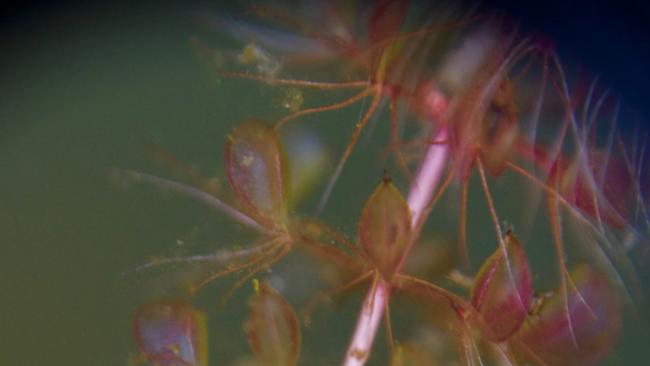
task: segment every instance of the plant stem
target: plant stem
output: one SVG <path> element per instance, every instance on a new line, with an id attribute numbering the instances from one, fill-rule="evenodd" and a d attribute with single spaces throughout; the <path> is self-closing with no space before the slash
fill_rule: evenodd
<path id="1" fill-rule="evenodd" d="M 389 298 L 390 292 L 390 285 L 381 278 L 379 278 L 374 286 L 372 286 L 365 299 L 358 317 L 353 337 L 346 353 L 343 365 L 348 366 L 360 366 L 364 365 L 370 353 L 374 339 L 378 329 L 379 324 L 384 314 L 386 304 Z"/>
<path id="2" fill-rule="evenodd" d="M 411 210 L 412 218 L 412 227 L 415 228 L 425 211 L 442 176 L 447 160 L 449 145 L 445 143 L 439 144 L 435 143 L 430 145 L 423 160 L 422 161 L 415 179 L 411 186 L 407 202 Z M 449 138 L 447 128 L 445 125 L 438 133 L 434 141 L 445 141 Z"/>
<path id="3" fill-rule="evenodd" d="M 390 297 L 391 285 L 380 277 L 367 294 L 358 317 L 354 333 L 343 361 L 343 366 L 363 366 L 368 358 L 381 320 L 384 315 L 386 305 Z M 447 160 L 449 145 L 445 143 L 439 144 L 435 143 L 430 145 L 421 163 L 414 181 L 412 182 L 407 202 L 411 211 L 411 227 L 417 230 L 417 224 L 425 213 L 434 191 L 441 179 Z M 437 135 L 435 141 L 446 141 L 448 137 L 447 127 L 443 126 Z M 414 240 L 420 233 L 414 232 Z"/>

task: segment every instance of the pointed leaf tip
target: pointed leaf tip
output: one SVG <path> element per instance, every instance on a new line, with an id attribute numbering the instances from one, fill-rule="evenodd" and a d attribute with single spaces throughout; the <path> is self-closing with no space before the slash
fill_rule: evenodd
<path id="1" fill-rule="evenodd" d="M 397 188 L 388 180 L 383 180 L 371 195 L 364 205 L 359 222 L 359 238 L 362 248 L 372 263 L 386 280 L 391 280 L 410 243 L 411 237 L 411 214 L 407 203 Z"/>

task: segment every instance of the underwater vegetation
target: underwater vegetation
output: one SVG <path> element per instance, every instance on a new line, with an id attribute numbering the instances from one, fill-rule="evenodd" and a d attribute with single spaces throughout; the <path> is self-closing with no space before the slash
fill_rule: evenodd
<path id="1" fill-rule="evenodd" d="M 624 104 L 596 80 L 577 80 L 545 36 L 524 34 L 516 23 L 499 14 L 465 10 L 458 5 L 385 0 L 371 2 L 317 1 L 294 4 L 244 4 L 230 9 L 204 9 L 196 19 L 206 30 L 189 41 L 199 63 L 223 90 L 236 86 L 268 97 L 270 108 L 266 114 L 253 113 L 242 121 L 214 121 L 229 124 L 220 158 L 224 167 L 216 179 L 203 176 L 195 167 L 178 159 L 163 146 L 147 146 L 150 155 L 168 171 L 170 177 L 132 170 L 120 172 L 122 179 L 151 186 L 214 208 L 239 237 L 215 252 L 145 259 L 124 274 L 127 281 L 148 278 L 161 284 L 134 314 L 135 363 L 165 366 L 224 364 L 249 365 L 344 364 L 435 365 L 595 365 L 618 362 L 629 327 L 644 328 L 646 287 L 641 274 L 650 259 L 649 244 L 647 133 L 628 122 Z M 214 340 L 236 339 L 250 348 L 229 354 Z M 229 325 L 209 323 L 218 314 L 229 313 Z M 255 98 L 238 100 L 243 109 Z"/>

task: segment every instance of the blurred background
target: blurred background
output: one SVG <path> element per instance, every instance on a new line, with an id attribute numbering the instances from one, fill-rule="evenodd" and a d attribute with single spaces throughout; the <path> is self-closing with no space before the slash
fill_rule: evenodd
<path id="1" fill-rule="evenodd" d="M 225 241 L 241 235 L 224 217 L 188 200 L 170 198 L 147 186 L 124 187 L 124 182 L 111 176 L 112 169 L 136 169 L 166 173 L 143 152 L 143 143 L 151 141 L 161 145 L 211 177 L 223 171 L 221 156 L 224 133 L 235 123 L 251 115 L 251 100 L 258 100 L 263 111 L 270 96 L 250 83 L 229 83 L 227 93 L 199 65 L 187 41 L 198 32 L 192 13 L 198 8 L 183 2 L 132 2 L 15 1 L 0 8 L 0 297 L 0 365 L 126 365 L 134 351 L 130 316 L 143 296 L 121 273 L 157 253 L 162 256 L 204 252 L 217 243 L 208 240 L 216 234 Z M 520 20 L 526 32 L 543 32 L 556 43 L 559 54 L 585 70 L 585 75 L 595 75 L 645 121 L 650 97 L 650 47 L 645 35 L 650 34 L 650 13 L 641 1 L 549 2 L 498 1 L 481 3 L 478 7 L 505 12 Z M 347 334 L 331 349 L 344 349 L 350 326 L 333 324 L 331 333 Z M 242 326 L 226 316 L 214 323 L 224 327 Z M 233 352 L 245 352 L 245 343 L 232 344 Z M 217 352 L 228 350 L 228 339 L 222 339 Z M 353 317 L 356 307 L 353 303 L 347 316 Z"/>

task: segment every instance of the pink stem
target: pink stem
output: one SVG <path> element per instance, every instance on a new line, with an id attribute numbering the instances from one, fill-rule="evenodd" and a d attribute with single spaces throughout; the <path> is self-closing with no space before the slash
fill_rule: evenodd
<path id="1" fill-rule="evenodd" d="M 431 199 L 434 191 L 442 177 L 447 160 L 449 145 L 446 143 L 439 144 L 435 143 L 430 145 L 423 160 L 422 161 L 415 179 L 411 186 L 407 202 L 411 210 L 412 218 L 412 227 L 415 228 Z M 444 126 L 438 133 L 434 141 L 439 142 L 448 140 L 448 131 L 446 126 Z"/>
<path id="2" fill-rule="evenodd" d="M 349 346 L 344 360 L 342 365 L 349 366 L 363 366 L 370 354 L 373 342 L 385 309 L 385 305 L 388 300 L 390 291 L 390 285 L 380 278 L 368 293 L 364 302 L 356 324 L 355 332 Z"/>
<path id="3" fill-rule="evenodd" d="M 390 296 L 390 284 L 380 278 L 367 294 L 357 321 L 354 333 L 343 362 L 343 366 L 363 366 L 368 358 L 381 320 L 384 314 L 385 308 Z M 449 149 L 448 144 L 431 144 L 418 170 L 416 177 L 411 186 L 407 202 L 411 210 L 412 216 L 411 225 L 415 228 L 430 201 L 434 191 L 442 177 L 447 160 Z M 443 126 L 436 137 L 435 141 L 446 141 L 448 137 L 447 127 Z"/>

